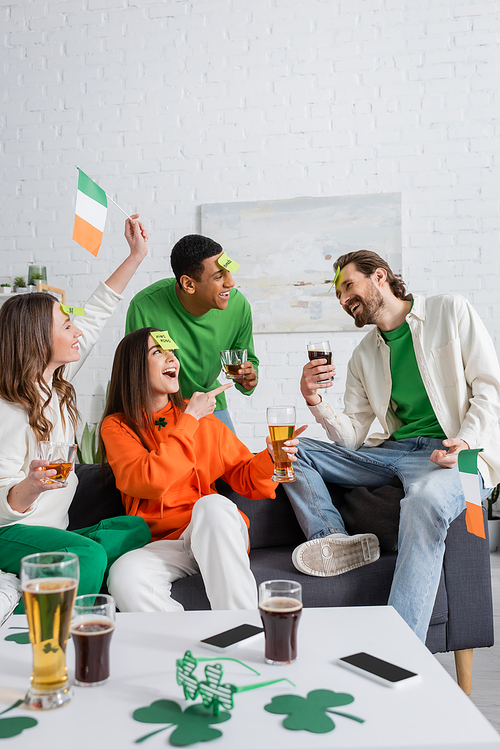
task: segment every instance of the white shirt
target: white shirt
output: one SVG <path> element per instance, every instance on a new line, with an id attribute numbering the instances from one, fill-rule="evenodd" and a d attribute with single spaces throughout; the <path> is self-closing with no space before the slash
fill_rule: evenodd
<path id="1" fill-rule="evenodd" d="M 10 403 L 0 398 L 0 526 L 20 523 L 65 529 L 68 524 L 68 509 L 75 493 L 78 481 L 74 471 L 70 472 L 67 486 L 53 491 L 42 492 L 28 510 L 23 513 L 13 510 L 6 499 L 11 488 L 27 476 L 30 462 L 36 458 L 37 442 L 35 435 L 29 424 L 27 411 L 23 406 Z M 65 379 L 71 380 L 82 366 L 99 337 L 106 321 L 111 315 L 122 297 L 102 282 L 85 305 L 85 317 L 79 317 L 76 325 L 83 331 L 79 340 L 80 360 L 66 366 Z M 74 442 L 75 436 L 67 414 L 64 425 L 61 416 L 57 394 L 53 393 L 52 399 L 44 411 L 53 426 L 50 440 L 60 442 Z"/>
<path id="2" fill-rule="evenodd" d="M 413 307 L 406 317 L 411 332 L 418 368 L 432 407 L 441 427 L 448 438 L 461 438 L 472 448 L 485 448 L 478 458 L 478 465 L 486 487 L 492 487 L 500 482 L 500 369 L 492 340 L 478 315 L 466 299 L 453 293 L 426 298 L 415 295 Z M 377 328 L 373 328 L 363 339 L 354 351 L 348 366 L 343 412 L 338 411 L 325 402 L 309 407 L 317 422 L 323 426 L 331 440 L 344 447 L 357 450 L 361 445 L 376 446 L 387 440 L 401 424 L 395 413 L 395 404 L 391 402 L 392 382 L 390 367 L 390 350 Z M 370 426 L 376 417 L 384 431 L 367 436 Z"/>

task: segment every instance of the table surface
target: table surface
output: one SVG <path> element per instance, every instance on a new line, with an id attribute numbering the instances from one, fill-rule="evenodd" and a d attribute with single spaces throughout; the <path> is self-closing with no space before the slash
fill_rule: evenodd
<path id="1" fill-rule="evenodd" d="M 287 666 L 271 666 L 264 663 L 262 635 L 228 653 L 260 671 L 260 677 L 232 661 L 223 661 L 224 682 L 240 686 L 285 677 L 296 683 L 294 688 L 286 682 L 235 694 L 231 719 L 214 727 L 224 735 L 197 746 L 234 749 L 284 747 L 288 749 L 357 748 L 379 747 L 384 749 L 432 747 L 471 749 L 500 746 L 500 736 L 391 607 L 304 608 L 299 628 L 298 661 Z M 20 706 L 1 717 L 34 717 L 38 724 L 1 744 L 6 747 L 49 746 L 53 749 L 105 748 L 133 746 L 135 741 L 164 727 L 160 724 L 136 722 L 133 712 L 158 700 L 175 700 L 183 711 L 192 703 L 184 700 L 181 687 L 176 683 L 175 662 L 189 649 L 196 658 L 217 656 L 199 645 L 200 639 L 245 622 L 260 624 L 258 611 L 201 611 L 174 613 L 118 614 L 111 647 L 111 677 L 107 684 L 94 688 L 75 688 L 71 704 L 53 711 L 31 712 Z M 335 724 L 333 731 L 321 734 L 283 728 L 284 716 L 263 710 L 273 697 L 290 694 L 306 697 L 308 692 L 320 689 L 351 694 L 354 701 L 335 710 L 364 719 L 364 723 L 329 714 Z M 26 616 L 12 616 L 0 630 L 0 713 L 24 696 L 31 672 L 31 645 L 5 639 L 13 634 L 22 640 L 27 629 Z M 418 673 L 419 679 L 398 688 L 386 687 L 335 664 L 339 657 L 363 650 Z M 171 746 L 169 739 L 175 728 L 167 728 L 142 742 L 147 749 Z M 70 639 L 67 649 L 67 661 L 70 680 L 74 671 L 74 649 Z M 196 673 L 202 681 L 205 664 L 198 664 Z"/>

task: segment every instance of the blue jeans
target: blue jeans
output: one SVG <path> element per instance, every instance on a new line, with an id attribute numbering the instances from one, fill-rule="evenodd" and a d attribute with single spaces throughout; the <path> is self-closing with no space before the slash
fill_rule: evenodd
<path id="1" fill-rule="evenodd" d="M 336 532 L 347 532 L 340 514 L 333 504 L 324 482 L 334 483 L 347 488 L 361 486 L 372 488 L 392 484 L 395 476 L 402 482 L 405 494 L 401 501 L 397 560 L 388 603 L 394 607 L 422 641 L 425 641 L 439 583 L 448 525 L 465 509 L 465 500 L 457 466 L 451 469 L 441 468 L 429 460 L 434 449 L 444 449 L 441 440 L 419 437 L 397 441 L 387 441 L 376 447 L 362 447 L 357 450 L 351 450 L 327 443 L 310 439 L 301 439 L 294 470 L 298 480 L 283 485 L 307 540 L 323 537 Z M 492 489 L 485 489 L 480 476 L 481 499 L 487 498 Z"/>
<path id="2" fill-rule="evenodd" d="M 221 421 L 235 434 L 236 434 L 235 428 L 232 421 L 231 417 L 227 408 L 225 409 L 215 410 L 214 415 Z"/>

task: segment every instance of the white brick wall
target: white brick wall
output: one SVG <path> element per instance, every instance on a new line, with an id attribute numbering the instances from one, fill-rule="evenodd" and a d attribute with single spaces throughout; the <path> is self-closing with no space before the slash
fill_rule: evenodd
<path id="1" fill-rule="evenodd" d="M 255 0 L 147 1 L 129 5 L 127 0 L 0 0 L 4 92 L 0 109 L 2 228 L 0 239 L 0 283 L 26 273 L 30 259 L 46 264 L 51 283 L 68 289 L 69 302 L 82 303 L 100 277 L 106 277 L 125 255 L 121 214 L 111 206 L 104 242 L 97 261 L 71 241 L 77 163 L 130 211 L 139 210 L 151 229 L 150 255 L 126 292 L 125 299 L 76 383 L 83 419 L 94 422 L 99 419 L 114 346 L 122 335 L 126 305 L 136 290 L 169 273 L 168 257 L 172 244 L 184 234 L 198 231 L 200 203 L 387 192 L 402 192 L 403 266 L 411 290 L 423 294 L 454 290 L 467 296 L 480 312 L 496 342 L 500 341 L 500 296 L 497 291 L 499 259 L 500 75 L 498 3 L 407 0 Z M 262 446 L 266 405 L 295 401 L 303 423 L 311 420 L 296 391 L 306 342 L 305 336 L 256 335 L 256 346 L 262 362 L 260 386 L 251 399 L 231 392 L 230 405 L 240 435 L 253 450 Z M 347 359 L 360 333 L 330 335 L 339 371 L 332 397 L 340 403 Z M 316 425 L 309 429 L 312 436 L 321 436 Z"/>

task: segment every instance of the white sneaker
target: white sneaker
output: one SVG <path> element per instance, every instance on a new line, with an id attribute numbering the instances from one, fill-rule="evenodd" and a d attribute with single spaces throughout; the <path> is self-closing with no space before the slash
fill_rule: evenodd
<path id="1" fill-rule="evenodd" d="M 7 620 L 17 606 L 21 597 L 20 587 L 20 583 L 17 577 L 13 574 L 0 571 L 0 626 Z"/>
<path id="2" fill-rule="evenodd" d="M 339 575 L 356 568 L 377 561 L 380 556 L 380 551 L 378 539 L 374 534 L 361 534 L 350 536 L 339 533 L 335 533 L 322 538 L 313 539 L 298 546 L 292 554 L 292 561 L 297 570 L 309 575 L 325 577 Z"/>

